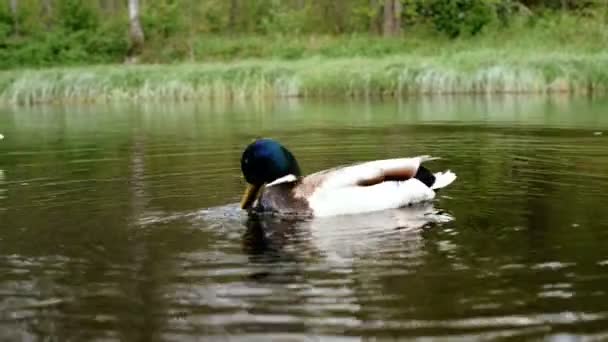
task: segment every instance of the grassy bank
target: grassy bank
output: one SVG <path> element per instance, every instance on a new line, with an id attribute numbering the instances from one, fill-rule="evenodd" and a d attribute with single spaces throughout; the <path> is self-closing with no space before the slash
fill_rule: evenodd
<path id="1" fill-rule="evenodd" d="M 140 58 L 143 63 L 157 63 L 227 61 L 237 61 L 250 58 L 292 60 L 319 57 L 333 58 L 366 57 L 374 58 L 398 55 L 414 55 L 420 57 L 457 54 L 468 51 L 475 53 L 479 50 L 494 50 L 514 56 L 524 54 L 541 54 L 554 51 L 585 54 L 592 54 L 608 50 L 608 13 L 606 19 L 560 15 L 552 15 L 542 18 L 521 18 L 513 21 L 507 26 L 497 24 L 485 28 L 483 32 L 473 36 L 465 35 L 452 39 L 436 32 L 433 28 L 426 26 L 411 27 L 400 37 L 380 37 L 361 34 L 341 35 L 249 35 L 245 34 L 233 35 L 203 35 L 190 38 L 188 36 L 169 41 L 150 41 Z"/>
<path id="2" fill-rule="evenodd" d="M 402 38 L 384 39 L 373 36 L 232 36 L 199 37 L 184 49 L 183 55 L 170 57 L 177 50 L 175 46 L 155 49 L 151 44 L 142 57 L 142 61 L 164 60 L 178 62 L 174 64 L 112 65 L 57 67 L 42 69 L 20 69 L 0 71 L 0 103 L 29 104 L 48 102 L 105 102 L 131 100 L 241 99 L 271 97 L 360 97 L 468 93 L 482 94 L 503 93 L 605 93 L 608 89 L 608 27 L 603 20 L 563 16 L 540 21 L 532 26 L 528 22 L 514 23 L 508 27 L 489 29 L 478 35 L 451 39 L 423 30 L 410 32 Z"/>
<path id="3" fill-rule="evenodd" d="M 377 58 L 310 58 L 291 61 L 265 60 L 251 60 L 238 62 L 165 65 L 105 66 L 9 71 L 0 72 L 0 102 L 16 104 L 30 104 L 46 102 L 104 102 L 130 100 L 241 99 L 267 97 L 320 97 L 333 96 L 354 97 L 377 96 L 404 96 L 422 94 L 474 93 L 478 94 L 528 92 L 540 93 L 559 92 L 587 93 L 592 92 L 605 92 L 608 87 L 608 53 L 571 54 L 554 52 L 510 54 L 491 49 L 479 49 L 449 55 L 427 56 L 399 55 Z"/>

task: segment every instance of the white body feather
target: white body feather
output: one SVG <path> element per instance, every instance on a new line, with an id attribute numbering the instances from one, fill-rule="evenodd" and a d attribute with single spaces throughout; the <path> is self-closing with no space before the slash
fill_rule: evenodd
<path id="1" fill-rule="evenodd" d="M 435 192 L 417 179 L 410 179 L 406 181 L 392 181 L 384 182 L 371 186 L 348 186 L 336 189 L 330 189 L 321 188 L 314 192 L 308 200 L 314 216 L 319 217 L 360 213 L 403 207 L 412 204 L 430 200 L 434 198 Z"/>
<path id="2" fill-rule="evenodd" d="M 315 217 L 320 217 L 360 213 L 404 207 L 413 204 L 432 200 L 435 196 L 435 189 L 440 189 L 450 184 L 456 179 L 456 175 L 450 171 L 434 173 L 436 179 L 431 189 L 416 178 L 412 178 L 405 181 L 387 181 L 369 186 L 360 186 L 359 182 L 380 177 L 388 170 L 413 170 L 414 175 L 422 162 L 434 159 L 428 156 L 421 156 L 412 158 L 402 158 L 373 161 L 338 169 L 327 175 L 327 179 L 312 194 L 308 199 L 309 204 Z"/>

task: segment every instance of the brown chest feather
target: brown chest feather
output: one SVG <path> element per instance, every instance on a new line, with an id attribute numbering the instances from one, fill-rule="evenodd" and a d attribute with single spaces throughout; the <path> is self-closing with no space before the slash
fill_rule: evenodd
<path id="1" fill-rule="evenodd" d="M 288 215 L 309 216 L 313 214 L 306 199 L 300 196 L 296 188 L 299 182 L 292 182 L 290 183 L 278 184 L 264 189 L 258 200 L 255 210 L 259 212 L 272 213 L 276 213 L 282 215 Z"/>

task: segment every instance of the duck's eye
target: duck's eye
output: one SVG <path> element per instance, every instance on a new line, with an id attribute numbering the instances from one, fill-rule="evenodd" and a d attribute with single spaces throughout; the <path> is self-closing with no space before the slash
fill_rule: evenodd
<path id="1" fill-rule="evenodd" d="M 245 158 L 243 161 L 244 164 L 248 164 L 248 158 Z"/>

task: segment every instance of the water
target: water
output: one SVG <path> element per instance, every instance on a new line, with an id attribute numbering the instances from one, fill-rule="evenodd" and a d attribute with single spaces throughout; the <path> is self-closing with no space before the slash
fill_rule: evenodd
<path id="1" fill-rule="evenodd" d="M 302 102 L 221 104 L 165 104 L 12 108 L 0 109 L 0 244 L 0 340 L 34 340 L 49 336 L 53 340 L 267 340 L 266 333 L 279 339 L 384 337 L 463 339 L 539 337 L 562 341 L 573 337 L 608 338 L 608 124 L 608 99 L 522 97 L 488 98 L 449 97 L 385 102 Z M 352 161 L 430 153 L 445 158 L 428 165 L 436 169 L 452 168 L 460 177 L 431 205 L 357 216 L 298 222 L 248 220 L 236 206 L 244 186 L 238 165 L 242 148 L 256 136 L 271 136 L 283 141 L 295 154 L 306 173 Z"/>

